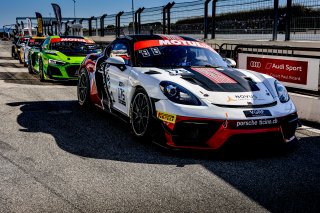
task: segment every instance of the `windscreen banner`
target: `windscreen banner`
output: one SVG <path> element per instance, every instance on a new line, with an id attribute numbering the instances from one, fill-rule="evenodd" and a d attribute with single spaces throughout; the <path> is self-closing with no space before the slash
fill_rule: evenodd
<path id="1" fill-rule="evenodd" d="M 261 73 L 269 75 L 275 78 L 280 81 L 286 86 L 302 89 L 312 90 L 317 91 L 319 86 L 319 69 L 320 61 L 319 59 L 294 57 L 280 56 L 261 55 L 251 54 L 239 53 L 238 60 L 238 68 L 243 69 L 252 70 Z"/>
<path id="2" fill-rule="evenodd" d="M 59 5 L 57 4 L 52 3 L 52 5 L 54 12 L 56 18 L 57 26 L 58 35 L 62 34 L 61 33 L 62 20 L 61 9 Z"/>
<path id="3" fill-rule="evenodd" d="M 21 26 L 20 24 L 21 28 L 21 35 L 24 36 L 24 24 L 21 20 Z"/>
<path id="4" fill-rule="evenodd" d="M 36 16 L 38 24 L 37 32 L 37 36 L 43 36 L 43 22 L 42 15 L 40 13 L 36 12 Z"/>

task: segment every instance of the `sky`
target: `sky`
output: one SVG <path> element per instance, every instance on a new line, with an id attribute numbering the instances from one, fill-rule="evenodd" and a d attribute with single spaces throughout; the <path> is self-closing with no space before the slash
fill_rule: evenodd
<path id="1" fill-rule="evenodd" d="M 1 0 L 0 9 L 0 29 L 3 25 L 14 24 L 17 17 L 35 17 L 35 12 L 40 12 L 43 17 L 54 17 L 53 9 L 52 8 L 51 3 L 56 3 L 60 5 L 63 17 L 74 17 L 73 4 L 74 6 L 73 0 Z M 83 17 L 100 16 L 104 14 L 114 14 L 120 11 L 131 11 L 132 4 L 132 0 L 76 0 L 76 17 Z M 147 8 L 152 7 L 161 6 L 173 1 L 173 0 L 134 0 L 134 8 L 144 7 Z M 176 3 L 183 2 L 192 1 L 194 0 L 174 0 Z"/>

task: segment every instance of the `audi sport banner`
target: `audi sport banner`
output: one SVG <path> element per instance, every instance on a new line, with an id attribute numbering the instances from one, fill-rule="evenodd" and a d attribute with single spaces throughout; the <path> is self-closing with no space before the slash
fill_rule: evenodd
<path id="1" fill-rule="evenodd" d="M 30 18 L 25 19 L 27 20 L 27 24 L 28 30 L 29 35 L 32 36 L 32 23 Z"/>
<path id="2" fill-rule="evenodd" d="M 21 26 L 20 24 L 21 28 L 21 35 L 24 36 L 24 24 L 21 20 Z"/>
<path id="3" fill-rule="evenodd" d="M 58 35 L 62 34 L 61 33 L 62 19 L 62 18 L 60 6 L 57 4 L 52 3 L 52 5 L 55 15 L 57 23 L 57 27 Z"/>
<path id="4" fill-rule="evenodd" d="M 43 36 L 43 22 L 42 15 L 38 12 L 36 12 L 36 16 L 38 24 L 37 32 L 37 36 Z"/>
<path id="5" fill-rule="evenodd" d="M 239 53 L 239 68 L 251 70 L 270 75 L 275 78 L 282 82 L 287 86 L 304 89 L 313 90 L 318 90 L 319 80 L 319 69 L 320 59 L 292 57 L 279 56 L 261 55 L 249 54 Z"/>

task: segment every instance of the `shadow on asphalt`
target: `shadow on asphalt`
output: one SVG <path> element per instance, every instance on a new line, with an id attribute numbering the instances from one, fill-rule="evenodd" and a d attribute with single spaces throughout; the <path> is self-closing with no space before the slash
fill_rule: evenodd
<path id="1" fill-rule="evenodd" d="M 4 56 L 0 56 L 0 60 L 17 60 L 19 59 L 15 59 L 11 57 Z"/>
<path id="2" fill-rule="evenodd" d="M 236 151 L 228 150 L 223 153 L 203 153 L 168 151 L 151 144 L 138 142 L 132 139 L 128 125 L 122 121 L 95 108 L 84 109 L 80 107 L 76 101 L 49 101 L 47 102 L 23 102 L 7 103 L 12 107 L 20 107 L 21 113 L 17 118 L 18 124 L 22 127 L 21 131 L 30 132 L 40 132 L 50 134 L 54 137 L 58 146 L 66 152 L 85 158 L 103 159 L 136 163 L 155 164 L 168 164 L 182 167 L 186 165 L 197 164 L 201 165 L 271 212 L 317 212 L 320 207 L 319 203 L 320 193 L 320 137 L 312 137 L 300 139 L 298 148 L 290 152 L 281 153 L 270 151 L 257 153 L 249 147 Z"/>
<path id="3" fill-rule="evenodd" d="M 53 85 L 74 86 L 78 85 L 76 81 L 50 81 L 50 80 L 43 82 L 40 81 L 37 75 L 33 74 L 29 74 L 26 69 L 25 71 L 19 72 L 0 72 L 0 80 L 4 80 L 5 83 L 23 84 L 34 85 Z M 0 65 L 1 67 L 1 62 Z"/>

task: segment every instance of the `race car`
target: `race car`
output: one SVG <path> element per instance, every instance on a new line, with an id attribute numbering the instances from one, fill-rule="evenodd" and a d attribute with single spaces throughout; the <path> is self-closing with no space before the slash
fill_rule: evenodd
<path id="1" fill-rule="evenodd" d="M 22 46 L 26 44 L 30 37 L 28 36 L 20 36 L 17 40 L 13 42 L 12 49 L 11 47 L 12 58 L 17 59 L 19 59 L 20 55 L 20 50 Z"/>
<path id="2" fill-rule="evenodd" d="M 44 40 L 45 40 L 45 37 L 30 37 L 26 44 L 21 46 L 20 50 L 20 54 L 19 59 L 21 64 L 22 62 L 26 68 L 28 65 L 28 57 L 30 49 L 33 48 L 39 49 L 39 48 Z M 36 52 L 35 50 L 34 52 Z"/>
<path id="3" fill-rule="evenodd" d="M 211 47 L 204 43 L 188 37 L 168 35 L 130 35 L 115 39 L 101 54 L 91 54 L 86 57 L 79 70 L 77 91 L 79 105 L 86 106 L 93 104 L 128 121 L 133 134 L 137 139 L 151 141 L 170 148 L 181 149 L 200 149 L 215 150 L 219 149 L 228 142 L 235 141 L 239 142 L 255 138 L 255 143 L 259 143 L 263 140 L 276 141 L 280 144 L 292 144 L 296 140 L 295 133 L 298 121 L 297 109 L 291 100 L 285 87 L 273 77 L 255 72 L 230 67 Z"/>
<path id="4" fill-rule="evenodd" d="M 43 42 L 38 55 L 38 64 L 35 62 L 31 63 L 30 69 L 34 71 L 37 74 L 39 74 L 40 81 L 44 81 L 49 79 L 54 80 L 77 80 L 77 72 L 79 68 L 81 63 L 87 54 L 101 52 L 101 48 L 100 50 L 93 40 L 87 38 L 76 36 L 49 36 Z"/>

